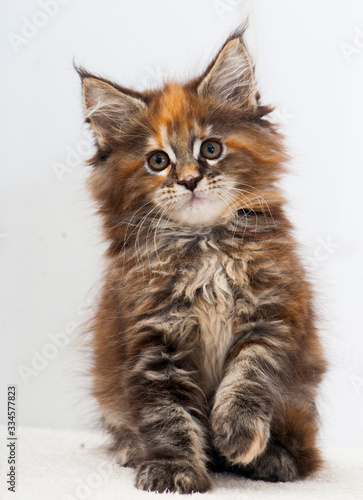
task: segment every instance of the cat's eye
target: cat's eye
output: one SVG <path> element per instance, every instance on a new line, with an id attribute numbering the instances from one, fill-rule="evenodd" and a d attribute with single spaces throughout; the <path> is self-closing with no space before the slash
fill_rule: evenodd
<path id="1" fill-rule="evenodd" d="M 200 150 L 201 155 L 205 157 L 207 159 L 215 159 L 219 158 L 222 152 L 222 146 L 218 141 L 214 140 L 207 140 L 202 143 Z"/>
<path id="2" fill-rule="evenodd" d="M 148 159 L 148 163 L 149 165 L 153 170 L 160 171 L 164 170 L 165 168 L 169 166 L 170 162 L 169 156 L 164 152 L 162 151 L 156 151 L 151 154 Z"/>

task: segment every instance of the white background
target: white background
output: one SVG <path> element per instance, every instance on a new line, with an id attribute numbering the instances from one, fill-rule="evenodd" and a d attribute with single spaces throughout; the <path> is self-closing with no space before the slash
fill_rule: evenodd
<path id="1" fill-rule="evenodd" d="M 18 383 L 19 424 L 30 426 L 59 428 L 80 427 L 92 416 L 90 400 L 86 395 L 87 380 L 77 375 L 88 367 L 76 353 L 77 325 L 83 322 L 101 271 L 103 246 L 98 225 L 84 187 L 87 170 L 83 161 L 92 154 L 88 136 L 83 130 L 79 79 L 72 67 L 73 58 L 88 69 L 127 85 L 141 88 L 156 85 L 169 77 L 189 77 L 202 70 L 229 32 L 238 25 L 250 5 L 239 0 L 154 0 L 150 1 L 72 0 L 58 2 L 59 9 L 47 18 L 39 2 L 19 0 L 15 2 L 2 2 L 0 15 L 2 32 L 1 131 L 0 233 L 1 423 L 5 423 L 6 384 Z M 286 134 L 291 154 L 291 173 L 283 184 L 290 200 L 290 215 L 296 227 L 303 254 L 318 290 L 324 342 L 331 366 L 320 396 L 323 440 L 333 444 L 363 445 L 363 383 L 362 204 L 363 3 L 358 0 L 292 2 L 287 0 L 258 0 L 253 3 L 250 37 L 257 62 L 257 71 L 264 102 L 277 105 L 275 117 Z M 58 334 L 58 340 L 72 340 L 66 348 L 58 347 L 49 334 Z"/>

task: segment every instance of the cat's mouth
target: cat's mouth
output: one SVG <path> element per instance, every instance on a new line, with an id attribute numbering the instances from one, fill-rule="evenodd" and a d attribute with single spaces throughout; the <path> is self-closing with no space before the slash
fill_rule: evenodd
<path id="1" fill-rule="evenodd" d="M 204 203 L 210 201 L 210 197 L 207 196 L 209 195 L 204 195 L 199 191 L 200 192 L 195 192 L 187 193 L 184 195 L 182 195 L 182 199 L 180 201 L 185 209 L 186 207 L 193 208 L 199 207 Z"/>
<path id="2" fill-rule="evenodd" d="M 204 200 L 205 202 L 205 197 L 204 197 L 199 193 L 192 193 L 192 194 L 189 198 L 188 203 L 193 206 L 197 206 L 201 204 Z"/>
<path id="3" fill-rule="evenodd" d="M 174 219 L 180 222 L 184 225 L 207 225 L 215 222 L 216 218 L 218 218 L 225 208 L 223 201 L 218 197 L 216 193 L 212 193 L 207 190 L 195 190 L 197 191 L 180 194 L 174 201 L 174 205 L 172 209 L 172 215 Z"/>

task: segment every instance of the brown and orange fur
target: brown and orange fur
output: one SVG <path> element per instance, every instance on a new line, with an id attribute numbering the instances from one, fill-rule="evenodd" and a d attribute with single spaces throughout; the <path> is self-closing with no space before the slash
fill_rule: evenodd
<path id="1" fill-rule="evenodd" d="M 261 105 L 254 81 L 254 71 L 240 32 L 232 34 L 203 75 L 183 85 L 171 82 L 161 89 L 142 92 L 129 90 L 80 70 L 87 121 L 91 124 L 98 144 L 89 185 L 102 217 L 105 236 L 109 243 L 103 292 L 93 323 L 93 390 L 102 412 L 104 424 L 114 438 L 114 449 L 120 464 L 136 467 L 136 486 L 144 490 L 189 492 L 210 490 L 211 482 L 207 469 L 232 470 L 257 480 L 288 481 L 307 476 L 321 467 L 321 457 L 315 442 L 318 428 L 315 395 L 326 366 L 316 329 L 312 291 L 299 260 L 291 226 L 284 213 L 284 199 L 277 185 L 287 158 L 280 134 L 267 118 L 272 109 Z M 161 171 L 151 168 L 154 157 L 161 154 L 166 163 Z M 202 155 L 203 145 L 210 151 L 222 148 L 217 160 Z"/>

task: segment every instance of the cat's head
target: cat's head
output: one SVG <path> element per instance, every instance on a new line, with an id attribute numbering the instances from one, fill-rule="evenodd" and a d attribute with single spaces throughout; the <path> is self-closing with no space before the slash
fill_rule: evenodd
<path id="1" fill-rule="evenodd" d="M 115 224 L 124 217 L 149 214 L 155 221 L 163 217 L 183 226 L 205 226 L 217 224 L 232 218 L 237 210 L 253 210 L 259 207 L 279 175 L 284 157 L 280 136 L 265 117 L 272 109 L 261 105 L 255 83 L 254 68 L 240 33 L 235 33 L 225 43 L 213 61 L 201 76 L 183 85 L 172 81 L 159 90 L 139 92 L 124 88 L 105 79 L 96 77 L 83 70 L 78 70 L 82 78 L 84 102 L 86 116 L 94 131 L 98 150 L 91 162 L 94 166 L 91 182 L 93 193 L 108 224 Z"/>

